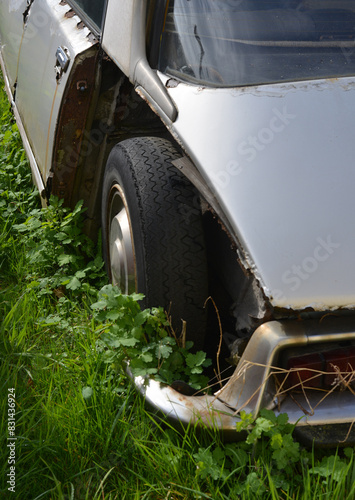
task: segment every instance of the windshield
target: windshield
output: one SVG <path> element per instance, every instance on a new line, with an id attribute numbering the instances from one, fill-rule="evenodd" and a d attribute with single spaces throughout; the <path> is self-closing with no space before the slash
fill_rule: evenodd
<path id="1" fill-rule="evenodd" d="M 161 39 L 158 68 L 162 72 L 193 83 L 217 86 L 234 86 L 331 77 L 355 75 L 355 0 L 170 0 L 167 5 L 166 16 Z"/>

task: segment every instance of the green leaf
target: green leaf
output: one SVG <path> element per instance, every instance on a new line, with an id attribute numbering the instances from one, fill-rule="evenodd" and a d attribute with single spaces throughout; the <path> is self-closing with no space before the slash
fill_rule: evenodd
<path id="1" fill-rule="evenodd" d="M 153 361 L 153 355 L 151 353 L 147 352 L 142 354 L 140 355 L 142 356 L 140 356 L 143 362 L 144 361 L 145 363 L 149 363 Z"/>
<path id="2" fill-rule="evenodd" d="M 27 285 L 29 289 L 30 288 L 34 288 L 39 286 L 40 285 L 40 281 L 32 281 Z"/>
<path id="3" fill-rule="evenodd" d="M 72 255 L 62 254 L 60 256 L 59 254 L 57 261 L 58 259 L 58 264 L 61 266 L 63 266 L 72 262 L 73 261 L 73 257 Z"/>
<path id="4" fill-rule="evenodd" d="M 169 356 L 173 351 L 172 347 L 168 345 L 165 345 L 161 343 L 160 342 L 155 351 L 155 353 L 158 359 L 163 358 L 165 359 L 169 357 Z"/>
<path id="5" fill-rule="evenodd" d="M 169 358 L 169 364 L 172 372 L 174 372 L 179 371 L 184 364 L 184 359 L 180 352 L 174 351 Z"/>
<path id="6" fill-rule="evenodd" d="M 93 389 L 91 387 L 87 386 L 83 388 L 82 389 L 82 395 L 85 401 L 86 399 L 86 401 L 90 400 L 93 394 Z"/>
<path id="7" fill-rule="evenodd" d="M 262 481 L 258 476 L 256 472 L 252 472 L 248 474 L 245 484 L 250 488 L 250 489 L 253 494 L 260 494 L 262 493 L 266 490 Z"/>
<path id="8" fill-rule="evenodd" d="M 4 145 L 11 141 L 13 136 L 13 135 L 12 131 L 8 130 L 4 133 L 2 141 Z"/>
<path id="9" fill-rule="evenodd" d="M 79 289 L 81 286 L 81 282 L 75 277 L 73 277 L 70 282 L 66 285 L 67 288 L 74 291 L 75 290 Z"/>
<path id="10" fill-rule="evenodd" d="M 91 308 L 95 310 L 101 310 L 107 307 L 107 301 L 105 300 L 101 300 L 97 302 L 96 302 L 91 305 Z"/>
<path id="11" fill-rule="evenodd" d="M 186 358 L 186 362 L 188 367 L 193 368 L 197 366 L 199 366 L 203 364 L 206 358 L 206 353 L 202 351 L 199 351 L 195 354 L 189 353 Z"/>
<path id="12" fill-rule="evenodd" d="M 255 422 L 255 426 L 247 438 L 246 441 L 249 445 L 255 442 L 260 438 L 263 433 L 267 433 L 273 427 L 273 423 L 269 420 L 262 417 L 258 417 Z"/>
<path id="13" fill-rule="evenodd" d="M 234 464 L 241 468 L 246 466 L 248 464 L 249 458 L 248 454 L 242 449 L 238 447 L 233 444 L 226 444 L 224 449 L 225 455 L 231 458 Z"/>
<path id="14" fill-rule="evenodd" d="M 206 389 L 206 387 L 208 387 L 209 378 L 207 377 L 200 374 L 193 374 L 189 376 L 189 383 L 194 389 L 198 389 L 198 390 L 202 389 Z"/>
<path id="15" fill-rule="evenodd" d="M 281 417 L 281 416 L 286 417 L 286 422 L 288 421 L 288 417 L 287 414 L 283 414 L 279 415 L 279 417 L 276 417 L 275 413 L 271 410 L 268 410 L 264 408 L 265 409 L 261 409 L 260 414 L 260 416 L 274 423 L 274 424 L 276 423 L 278 418 Z"/>
<path id="16" fill-rule="evenodd" d="M 109 348 L 110 347 L 118 348 L 121 346 L 121 342 L 119 338 L 109 333 L 104 333 L 101 338 Z"/>
<path id="17" fill-rule="evenodd" d="M 214 480 L 218 480 L 222 475 L 222 468 L 216 460 L 216 458 L 209 448 L 199 448 L 197 454 L 196 452 L 193 456 L 196 462 L 197 475 L 201 477 L 202 479 L 211 477 Z M 218 452 L 217 455 L 218 458 Z"/>
<path id="18" fill-rule="evenodd" d="M 133 337 L 120 337 L 120 341 L 121 345 L 126 347 L 135 346 L 138 342 L 139 344 L 139 340 Z"/>
<path id="19" fill-rule="evenodd" d="M 123 313 L 123 312 L 116 310 L 111 310 L 106 313 L 106 319 L 110 321 L 115 321 L 119 318 L 122 317 Z"/>
<path id="20" fill-rule="evenodd" d="M 146 363 L 145 363 L 139 358 L 140 359 L 135 358 L 134 360 L 133 358 L 130 364 L 130 369 L 131 369 L 134 376 L 143 376 L 152 375 L 157 373 L 157 368 L 153 367 L 147 367 Z"/>
<path id="21" fill-rule="evenodd" d="M 60 232 L 56 234 L 55 233 L 55 238 L 63 244 L 68 244 L 72 242 L 72 238 L 68 237 L 68 234 L 64 232 Z"/>
<path id="22" fill-rule="evenodd" d="M 251 413 L 247 413 L 243 410 L 242 410 L 239 415 L 241 419 L 241 421 L 239 422 L 237 422 L 236 427 L 237 432 L 247 429 L 254 423 L 254 418 L 252 414 Z"/>
<path id="23" fill-rule="evenodd" d="M 299 443 L 294 442 L 292 437 L 289 433 L 281 437 L 281 434 L 275 434 L 271 440 L 271 445 L 275 450 L 272 455 L 273 458 L 276 462 L 277 468 L 282 471 L 289 462 L 294 463 L 299 461 L 300 456 L 299 447 Z"/>
<path id="24" fill-rule="evenodd" d="M 134 293 L 129 296 L 131 297 L 133 301 L 139 301 L 143 300 L 144 296 L 145 295 L 141 294 Z"/>
<path id="25" fill-rule="evenodd" d="M 343 461 L 337 456 L 331 455 L 323 458 L 321 464 L 313 468 L 309 473 L 319 475 L 326 478 L 328 477 L 332 477 L 332 479 L 338 482 L 342 481 L 346 473 L 348 468 L 347 464 Z"/>
<path id="26" fill-rule="evenodd" d="M 137 314 L 134 319 L 134 325 L 136 326 L 140 326 L 150 317 L 150 313 L 149 309 L 145 309 Z"/>
<path id="27" fill-rule="evenodd" d="M 354 453 L 354 449 L 349 447 L 348 447 L 344 449 L 344 453 L 347 458 L 350 459 L 352 458 Z"/>

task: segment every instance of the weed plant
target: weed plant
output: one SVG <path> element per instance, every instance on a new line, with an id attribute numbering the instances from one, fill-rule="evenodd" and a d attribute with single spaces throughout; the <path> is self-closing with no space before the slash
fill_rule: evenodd
<path id="1" fill-rule="evenodd" d="M 81 232 L 82 210 L 80 203 L 71 211 L 63 207 L 59 200 L 53 198 L 47 208 L 40 207 L 38 194 L 32 186 L 30 170 L 4 93 L 0 93 L 0 402 L 1 421 L 0 498 L 68 500 L 181 499 L 353 499 L 355 495 L 355 466 L 353 449 L 317 453 L 303 448 L 292 437 L 293 427 L 288 423 L 286 415 L 275 416 L 272 412 L 263 411 L 256 420 L 242 413 L 238 429 L 243 440 L 238 443 L 225 443 L 214 429 L 179 428 L 147 412 L 143 402 L 128 382 L 121 365 L 128 352 L 138 373 L 152 373 L 162 380 L 169 381 L 168 364 L 176 364 L 176 372 L 193 380 L 207 363 L 204 353 L 192 355 L 182 346 L 176 346 L 176 339 L 167 333 L 166 318 L 160 309 L 141 311 L 137 303 L 138 296 L 122 296 L 116 288 L 107 285 L 100 252 Z M 9 404 L 9 393 L 16 401 L 15 488 L 10 491 Z M 159 359 L 158 367 L 152 364 L 153 358 Z M 152 330 L 162 333 L 152 338 Z"/>

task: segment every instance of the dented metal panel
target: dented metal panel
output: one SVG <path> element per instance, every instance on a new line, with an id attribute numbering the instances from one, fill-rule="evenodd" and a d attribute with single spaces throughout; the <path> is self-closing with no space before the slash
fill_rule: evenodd
<path id="1" fill-rule="evenodd" d="M 210 395 L 187 396 L 180 393 L 171 387 L 162 385 L 158 382 L 151 379 L 148 383 L 143 377 L 135 377 L 135 379 L 129 371 L 129 375 L 132 377 L 137 388 L 145 398 L 147 403 L 152 405 L 163 413 L 169 419 L 178 421 L 182 424 L 187 425 L 201 424 L 225 431 L 231 431 L 235 432 L 236 423 L 240 421 L 240 417 L 237 413 L 215 397 Z"/>
<path id="2" fill-rule="evenodd" d="M 331 425 L 336 426 L 346 424 L 344 442 L 349 438 L 353 443 L 355 436 L 349 434 L 354 419 L 355 396 L 353 391 L 294 391 L 278 397 L 274 378 L 281 369 L 278 363 L 278 356 L 282 350 L 296 346 L 320 345 L 326 343 L 338 342 L 340 337 L 345 342 L 355 341 L 354 319 L 327 318 L 322 322 L 279 322 L 273 321 L 260 326 L 253 335 L 234 373 L 225 386 L 213 395 L 184 395 L 173 388 L 142 377 L 133 377 L 136 386 L 145 397 L 147 402 L 157 408 L 168 418 L 179 421 L 184 425 L 196 424 L 209 426 L 219 430 L 228 438 L 238 439 L 235 426 L 240 419 L 239 413 L 243 410 L 256 416 L 261 408 L 271 408 L 276 415 L 287 412 L 290 423 L 303 427 L 310 427 Z M 315 442 L 322 443 L 314 434 Z"/>
<path id="3" fill-rule="evenodd" d="M 216 198 L 233 231 L 246 267 L 256 276 L 264 292 L 274 307 L 284 308 L 324 310 L 355 307 L 355 269 L 349 266 L 355 256 L 355 233 L 351 230 L 355 208 L 353 189 L 355 181 L 353 131 L 355 127 L 355 78 L 288 83 L 231 89 L 211 89 L 179 83 L 175 86 L 168 85 L 168 91 L 179 111 L 177 122 L 170 125 L 171 131 L 183 146 Z M 167 77 L 160 75 L 164 84 L 168 81 Z"/>

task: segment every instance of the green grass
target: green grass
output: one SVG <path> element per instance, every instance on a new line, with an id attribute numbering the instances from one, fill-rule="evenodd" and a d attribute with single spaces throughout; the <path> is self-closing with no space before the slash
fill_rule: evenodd
<path id="1" fill-rule="evenodd" d="M 0 498 L 37 499 L 119 500 L 128 499 L 304 499 L 352 499 L 355 495 L 355 465 L 352 449 L 314 453 L 299 446 L 291 437 L 291 429 L 285 421 L 271 422 L 266 414 L 254 424 L 254 431 L 245 442 L 225 444 L 213 430 L 176 429 L 167 422 L 154 418 L 130 384 L 119 364 L 107 363 L 107 350 L 101 340 L 104 327 L 91 308 L 106 281 L 99 252 L 81 233 L 81 209 L 71 212 L 65 210 L 56 199 L 48 209 L 40 209 L 38 195 L 32 186 L 29 167 L 3 91 L 0 96 L 0 402 L 1 421 Z M 16 485 L 14 493 L 9 492 L 8 399 L 11 388 L 15 389 L 16 411 Z"/>

